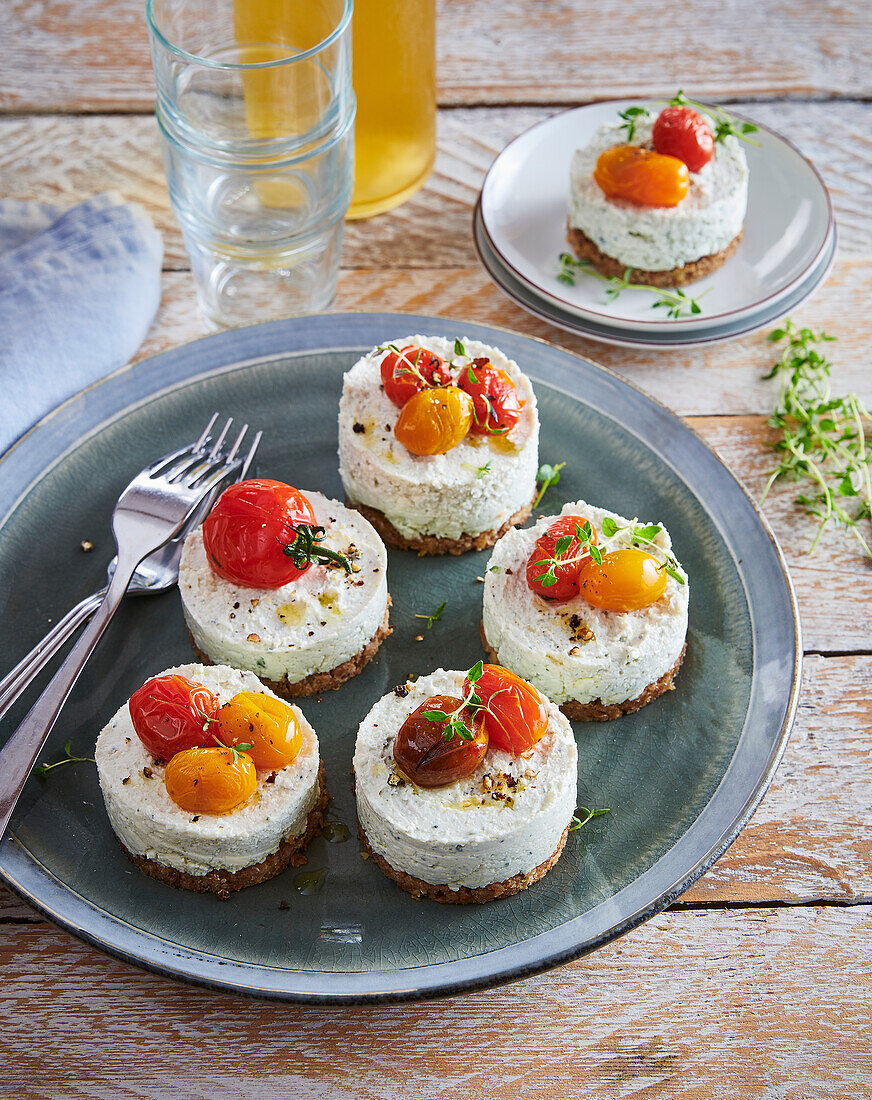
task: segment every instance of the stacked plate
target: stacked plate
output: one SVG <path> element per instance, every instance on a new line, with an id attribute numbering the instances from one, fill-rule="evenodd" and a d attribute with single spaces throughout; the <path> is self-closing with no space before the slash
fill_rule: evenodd
<path id="1" fill-rule="evenodd" d="M 563 112 L 531 127 L 508 145 L 489 168 L 474 214 L 473 236 L 480 260 L 497 285 L 528 312 L 561 328 L 608 343 L 642 347 L 675 348 L 731 339 L 775 322 L 809 297 L 830 272 L 836 253 L 835 224 L 830 196 L 817 170 L 789 141 L 762 126 L 745 147 L 749 169 L 749 197 L 743 239 L 736 253 L 719 270 L 683 289 L 699 304 L 700 312 L 672 317 L 657 302 L 663 292 L 629 288 L 610 298 L 607 283 L 579 269 L 571 286 L 559 281 L 561 252 L 569 251 L 566 238 L 570 162 L 576 149 L 587 144 L 602 125 L 616 121 L 621 110 L 643 105 L 655 113 L 663 104 L 635 101 L 610 101 Z"/>

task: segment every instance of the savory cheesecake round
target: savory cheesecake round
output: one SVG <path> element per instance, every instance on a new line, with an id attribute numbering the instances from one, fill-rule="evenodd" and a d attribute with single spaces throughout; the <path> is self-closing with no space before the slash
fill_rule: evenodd
<path id="1" fill-rule="evenodd" d="M 748 198 L 748 165 L 742 144 L 733 133 L 723 133 L 711 118 L 686 106 L 668 106 L 656 116 L 645 112 L 632 120 L 632 144 L 627 140 L 628 122 L 603 125 L 588 145 L 576 151 L 571 162 L 568 240 L 577 256 L 607 276 L 621 276 L 631 267 L 633 281 L 660 286 L 682 285 L 715 271 L 736 249 L 741 239 Z"/>
<path id="2" fill-rule="evenodd" d="M 686 573 L 673 557 L 669 533 L 659 524 L 644 524 L 580 501 L 567 504 L 559 517 L 544 517 L 530 529 L 509 531 L 494 548 L 485 577 L 482 628 L 483 643 L 490 656 L 534 684 L 574 720 L 606 720 L 637 710 L 671 688 L 685 652 L 689 591 Z"/>
<path id="3" fill-rule="evenodd" d="M 494 348 L 479 342 L 415 335 L 373 349 L 345 373 L 339 415 L 339 468 L 348 502 L 370 519 L 388 545 L 427 554 L 460 553 L 489 546 L 514 523 L 522 522 L 529 514 L 536 487 L 539 424 L 535 397 L 529 380 L 516 363 Z"/>
<path id="4" fill-rule="evenodd" d="M 541 878 L 559 860 L 577 804 L 577 752 L 570 724 L 555 705 L 506 669 L 480 664 L 468 672 L 440 670 L 399 686 L 378 701 L 360 724 L 353 759 L 360 837 L 371 857 L 383 872 L 411 894 L 449 903 L 482 902 L 514 894 Z"/>
<path id="5" fill-rule="evenodd" d="M 302 493 L 282 483 L 263 479 L 239 483 L 224 492 L 203 525 L 186 538 L 180 565 L 179 588 L 186 621 L 199 659 L 253 671 L 270 688 L 284 697 L 308 695 L 339 686 L 366 665 L 390 631 L 386 549 L 372 525 L 358 512 L 315 492 Z"/>
<path id="6" fill-rule="evenodd" d="M 100 785 L 109 819 L 123 850 L 146 874 L 178 887 L 225 896 L 273 876 L 289 866 L 306 862 L 305 849 L 322 824 L 327 799 L 316 734 L 299 709 L 275 697 L 253 674 L 223 666 L 188 665 L 172 668 L 146 682 L 116 714 L 98 736 L 95 755 Z"/>

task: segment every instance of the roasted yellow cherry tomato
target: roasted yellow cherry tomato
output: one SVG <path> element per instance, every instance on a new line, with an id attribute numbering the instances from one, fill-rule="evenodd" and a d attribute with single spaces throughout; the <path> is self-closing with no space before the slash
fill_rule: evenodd
<path id="1" fill-rule="evenodd" d="M 217 737 L 228 746 L 250 744 L 252 748 L 244 750 L 258 769 L 282 769 L 296 758 L 302 746 L 302 731 L 298 717 L 294 710 L 282 701 L 258 692 L 242 692 L 237 694 L 220 708 Z"/>
<path id="2" fill-rule="evenodd" d="M 689 187 L 689 174 L 687 165 L 680 159 L 632 145 L 619 145 L 603 152 L 598 158 L 594 172 L 594 179 L 608 198 L 618 198 L 645 205 L 674 207 L 687 195 Z"/>
<path id="3" fill-rule="evenodd" d="M 624 612 L 641 609 L 652 604 L 663 595 L 667 581 L 667 574 L 655 557 L 639 549 L 627 548 L 604 554 L 601 565 L 591 560 L 581 570 L 579 594 L 591 605 L 607 610 Z"/>
<path id="4" fill-rule="evenodd" d="M 190 749 L 175 754 L 167 765 L 164 778 L 168 796 L 184 811 L 200 814 L 221 814 L 230 812 L 242 805 L 257 789 L 257 775 L 253 760 L 244 752 L 235 753 L 229 749 L 207 747 Z"/>
<path id="5" fill-rule="evenodd" d="M 472 397 L 458 387 L 436 387 L 419 391 L 408 399 L 401 409 L 394 431 L 397 440 L 414 454 L 423 455 L 443 454 L 457 446 L 467 434 L 473 421 L 474 405 Z"/>

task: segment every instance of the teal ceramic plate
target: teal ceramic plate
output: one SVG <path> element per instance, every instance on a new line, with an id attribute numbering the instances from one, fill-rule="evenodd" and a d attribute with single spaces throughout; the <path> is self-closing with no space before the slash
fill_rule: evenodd
<path id="1" fill-rule="evenodd" d="M 795 603 L 780 552 L 757 508 L 717 457 L 671 413 L 610 372 L 547 344 L 484 326 L 409 315 L 318 315 L 228 332 L 183 346 L 115 375 L 54 412 L 0 461 L 0 667 L 10 667 L 74 601 L 100 584 L 112 549 L 107 519 L 120 489 L 140 466 L 193 434 L 215 408 L 265 429 L 257 472 L 338 496 L 336 417 L 343 370 L 371 345 L 417 332 L 473 338 L 500 346 L 534 378 L 542 416 L 542 461 L 567 463 L 561 482 L 545 499 L 550 511 L 577 497 L 666 524 L 692 582 L 687 656 L 675 691 L 619 722 L 578 726 L 580 803 L 612 810 L 572 835 L 562 859 L 543 881 L 513 898 L 481 906 L 448 906 L 413 900 L 359 855 L 350 769 L 357 722 L 379 696 L 410 675 L 440 666 L 466 668 L 481 656 L 478 628 L 486 553 L 434 560 L 392 551 L 389 568 L 394 633 L 362 674 L 342 688 L 301 704 L 320 736 L 335 817 L 353 832 L 346 843 L 315 841 L 308 867 L 327 871 L 320 893 L 297 893 L 293 870 L 226 901 L 176 890 L 140 874 L 121 854 L 105 815 L 93 765 L 75 764 L 28 783 L 0 852 L 0 874 L 45 916 L 108 952 L 166 975 L 254 995 L 313 1002 L 394 1000 L 460 992 L 531 974 L 585 953 L 639 924 L 683 892 L 733 840 L 767 787 L 787 738 L 796 703 L 800 653 Z M 128 601 L 120 611 L 62 714 L 44 757 L 58 758 L 67 739 L 80 755 L 91 755 L 97 731 L 146 677 L 191 657 L 176 593 Z M 447 599 L 443 618 L 417 642 L 420 618 Z M 4 724 L 4 740 L 24 712 L 21 705 Z"/>

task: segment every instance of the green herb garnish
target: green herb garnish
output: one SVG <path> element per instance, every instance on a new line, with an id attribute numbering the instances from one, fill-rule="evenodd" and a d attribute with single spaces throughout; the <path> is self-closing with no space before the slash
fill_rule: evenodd
<path id="1" fill-rule="evenodd" d="M 76 756 L 72 753 L 71 746 L 71 739 L 64 746 L 65 758 L 51 763 L 43 763 L 33 769 L 33 774 L 41 780 L 45 780 L 49 771 L 57 767 L 80 762 L 85 762 L 96 763 L 94 758 Z"/>
<path id="2" fill-rule="evenodd" d="M 454 344 L 454 352 L 455 356 L 466 356 L 465 346 L 460 340 L 456 338 Z"/>
<path id="3" fill-rule="evenodd" d="M 620 128 L 626 130 L 626 139 L 627 143 L 632 143 L 636 131 L 636 127 L 639 120 L 644 117 L 650 117 L 650 113 L 646 107 L 634 106 L 626 109 L 625 111 L 619 112 L 619 116 L 622 120 L 622 124 Z"/>
<path id="4" fill-rule="evenodd" d="M 780 437 L 771 445 L 779 459 L 767 482 L 760 503 L 780 477 L 810 481 L 813 487 L 795 498 L 807 513 L 820 521 L 809 551 L 813 553 L 824 530 L 829 525 L 843 528 L 857 539 L 865 555 L 871 557 L 870 540 L 863 532 L 864 521 L 872 520 L 872 455 L 866 440 L 872 426 L 869 413 L 855 393 L 833 398 L 830 380 L 832 364 L 816 346 L 836 338 L 807 328 L 799 328 L 788 318 L 766 338 L 771 342 L 787 341 L 781 357 L 763 378 L 780 380 L 780 395 L 767 424 L 778 431 Z"/>
<path id="5" fill-rule="evenodd" d="M 233 755 L 233 763 L 236 764 L 240 752 L 247 752 L 253 748 L 253 743 L 236 743 L 232 745 L 228 745 L 221 740 L 217 735 L 213 734 L 213 739 L 219 747 L 230 750 Z"/>
<path id="6" fill-rule="evenodd" d="M 423 712 L 423 717 L 429 721 L 446 721 L 444 737 L 447 741 L 456 736 L 463 740 L 473 740 L 476 733 L 466 724 L 465 711 L 473 719 L 478 710 L 485 709 L 475 689 L 475 684 L 481 677 L 483 673 L 483 663 L 480 659 L 466 674 L 466 678 L 469 682 L 469 689 L 458 707 L 453 711 L 448 713 L 440 709 L 428 710 Z"/>
<path id="7" fill-rule="evenodd" d="M 663 529 L 660 525 L 653 525 L 635 526 L 635 518 L 630 525 L 618 525 L 611 517 L 605 516 L 600 525 L 600 529 L 604 537 L 610 538 L 622 530 L 629 530 L 631 546 L 644 546 L 649 552 L 653 550 L 652 556 L 659 558 L 661 569 L 681 585 L 686 584 L 686 580 L 681 573 L 676 559 L 660 547 L 655 540 L 661 533 Z"/>
<path id="8" fill-rule="evenodd" d="M 593 810 L 581 805 L 573 817 L 568 831 L 576 831 L 588 823 L 591 819 L 611 812 L 610 808 L 605 808 Z"/>
<path id="9" fill-rule="evenodd" d="M 443 601 L 437 608 L 432 615 L 415 613 L 414 617 L 426 620 L 426 629 L 430 630 L 434 623 L 440 620 L 447 605 L 447 601 Z"/>
<path id="10" fill-rule="evenodd" d="M 554 465 L 546 464 L 541 465 L 537 473 L 536 482 L 539 490 L 532 507 L 537 508 L 544 494 L 548 488 L 559 483 L 560 479 L 560 472 L 566 465 L 565 461 Z"/>
<path id="11" fill-rule="evenodd" d="M 670 290 L 632 281 L 633 268 L 626 268 L 623 277 L 605 275 L 599 272 L 586 260 L 580 260 L 564 252 L 559 255 L 560 269 L 556 277 L 558 281 L 571 286 L 576 286 L 576 274 L 580 272 L 593 277 L 607 284 L 606 297 L 609 301 L 615 300 L 625 289 L 640 290 L 655 294 L 659 297 L 652 305 L 652 309 L 665 308 L 670 318 L 677 319 L 683 316 L 700 314 L 702 312 L 698 299 L 690 297 L 679 287 Z M 703 297 L 710 291 L 706 290 L 699 298 Z"/>
<path id="12" fill-rule="evenodd" d="M 589 557 L 599 565 L 602 561 L 601 551 L 593 544 L 593 533 L 590 523 L 586 521 L 583 525 L 575 523 L 575 535 L 567 534 L 559 537 L 555 543 L 553 556 L 540 558 L 535 564 L 543 569 L 535 578 L 543 588 L 554 586 L 557 582 L 556 568 L 577 564 Z M 569 553 L 574 539 L 579 542 L 578 548 L 573 554 Z"/>
<path id="13" fill-rule="evenodd" d="M 304 570 L 314 562 L 320 564 L 335 563 L 341 565 L 349 575 L 353 570 L 349 559 L 344 555 L 320 545 L 326 533 L 325 527 L 300 523 L 294 528 L 295 534 L 293 542 L 283 546 L 283 553 L 290 558 L 297 569 Z"/>
<path id="14" fill-rule="evenodd" d="M 752 123 L 744 122 L 736 122 L 723 107 L 705 105 L 687 98 L 680 89 L 677 94 L 667 103 L 671 106 L 687 106 L 708 115 L 714 123 L 714 141 L 721 144 L 727 136 L 733 136 L 755 146 L 760 144 L 746 135 L 758 132 L 758 127 Z"/>
<path id="15" fill-rule="evenodd" d="M 488 461 L 484 466 L 478 467 L 477 472 L 477 479 L 481 479 L 485 476 L 491 472 L 491 461 Z"/>

